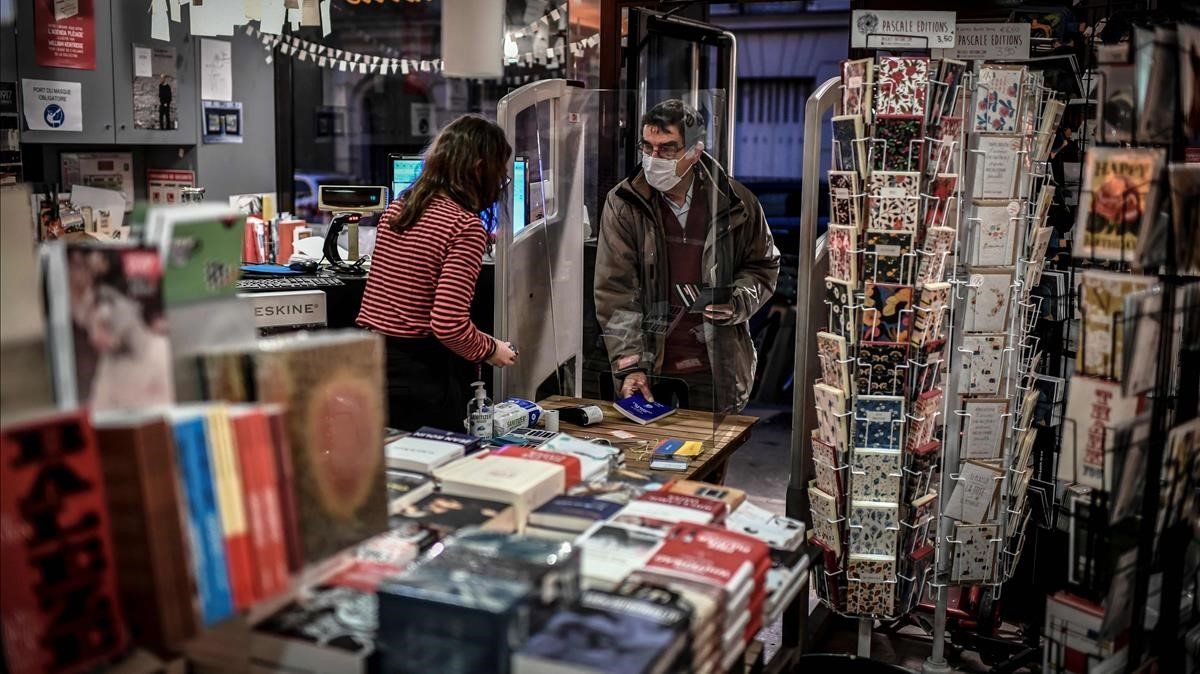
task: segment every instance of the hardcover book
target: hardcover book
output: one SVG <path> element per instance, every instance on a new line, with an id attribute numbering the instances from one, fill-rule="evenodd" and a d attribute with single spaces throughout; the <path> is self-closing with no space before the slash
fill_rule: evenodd
<path id="1" fill-rule="evenodd" d="M 917 261 L 912 253 L 914 233 L 905 231 L 883 230 L 867 230 L 865 239 L 866 243 L 862 275 L 865 279 L 881 283 L 905 283 L 912 275 Z"/>
<path id="2" fill-rule="evenodd" d="M 872 501 L 899 501 L 902 479 L 901 462 L 901 453 L 899 449 L 872 449 L 857 447 L 852 450 L 851 475 L 851 498 L 855 500 Z"/>
<path id="3" fill-rule="evenodd" d="M 566 471 L 562 465 L 511 456 L 494 454 L 474 459 L 469 458 L 449 465 L 435 472 L 435 478 L 441 483 L 441 493 L 448 495 L 498 501 L 515 506 L 518 521 L 523 521 L 531 511 L 564 492 L 566 481 Z"/>
<path id="4" fill-rule="evenodd" d="M 1165 154 L 1160 148 L 1121 148 L 1095 147 L 1088 151 L 1084 159 L 1083 178 L 1074 236 L 1074 255 L 1081 258 L 1132 262 L 1138 245 L 1137 238 L 1147 211 L 1148 194 L 1162 170 Z"/>
<path id="5" fill-rule="evenodd" d="M 438 493 L 432 493 L 412 504 L 404 506 L 392 521 L 400 523 L 410 522 L 418 524 L 422 527 L 440 534 L 449 534 L 466 527 L 482 526 L 499 516 L 510 507 L 507 503 L 482 499 L 454 496 Z"/>
<path id="6" fill-rule="evenodd" d="M 2 644 L 7 671 L 17 674 L 39 674 L 43 672 L 81 672 L 96 669 L 125 650 L 127 641 L 118 589 L 117 564 L 110 532 L 104 479 L 94 434 L 84 412 L 54 413 L 0 428 L 0 511 L 4 524 L 4 535 L 0 537 L 0 616 L 4 626 Z"/>
<path id="7" fill-rule="evenodd" d="M 797 520 L 775 514 L 750 502 L 746 502 L 731 513 L 726 520 L 725 525 L 729 530 L 751 536 L 767 544 L 773 550 L 797 551 L 803 543 L 805 528 L 803 523 Z"/>
<path id="8" fill-rule="evenodd" d="M 273 596 L 285 590 L 289 581 L 288 563 L 279 491 L 279 484 L 269 422 L 262 410 L 256 407 L 239 406 L 231 409 L 230 415 L 236 442 L 236 459 L 241 471 L 246 520 L 252 546 L 251 579 L 255 598 L 265 598 Z"/>
<path id="9" fill-rule="evenodd" d="M 256 600 L 253 578 L 253 565 L 252 543 L 248 525 L 243 478 L 237 456 L 241 450 L 236 444 L 228 409 L 222 405 L 211 405 L 204 410 L 208 448 L 208 457 L 226 551 L 226 561 L 235 610 L 243 610 Z"/>
<path id="10" fill-rule="evenodd" d="M 282 336 L 260 340 L 256 371 L 258 391 L 262 401 L 286 405 L 287 444 L 290 452 L 303 559 L 314 562 L 387 529 L 388 506 L 382 436 L 385 421 L 383 373 L 385 369 L 381 336 L 354 330 L 325 332 L 304 337 Z"/>
<path id="11" fill-rule="evenodd" d="M 492 451 L 492 455 L 509 457 L 532 461 L 537 461 L 560 467 L 563 471 L 565 483 L 564 490 L 578 484 L 582 479 L 582 470 L 580 458 L 566 453 L 542 451 L 536 448 L 516 445 L 508 445 Z"/>
<path id="12" fill-rule="evenodd" d="M 429 439 L 409 435 L 397 439 L 384 446 L 387 468 L 428 474 L 453 460 L 464 456 L 464 447 L 458 443 Z"/>
<path id="13" fill-rule="evenodd" d="M 660 529 L 620 522 L 597 522 L 576 541 L 581 553 L 582 584 L 584 588 L 612 589 L 627 577 L 630 572 L 644 567 L 646 562 L 662 544 L 666 532 Z"/>
<path id="14" fill-rule="evenodd" d="M 627 504 L 617 515 L 617 520 L 650 526 L 660 523 L 671 524 L 685 522 L 708 524 L 721 522 L 727 513 L 727 506 L 724 501 L 681 494 L 658 491 L 647 493 Z"/>
<path id="15" fill-rule="evenodd" d="M 410 471 L 388 469 L 386 472 L 387 486 L 389 498 L 389 514 L 398 514 L 407 506 L 414 504 L 432 493 L 436 486 L 431 475 Z"/>
<path id="16" fill-rule="evenodd" d="M 868 229 L 877 230 L 894 230 L 916 232 L 919 220 L 920 198 L 920 174 L 916 172 L 878 170 L 871 173 L 867 183 Z"/>
<path id="17" fill-rule="evenodd" d="M 849 536 L 849 554 L 888 555 L 895 557 L 897 550 L 899 527 L 899 508 L 897 503 L 862 501 L 851 501 L 848 518 Z"/>
<path id="18" fill-rule="evenodd" d="M 1082 318 L 1080 322 L 1081 343 L 1076 356 L 1076 370 L 1082 374 L 1121 380 L 1125 341 L 1124 321 L 1117 318 L 1124 310 L 1124 301 L 1127 296 L 1149 289 L 1158 281 L 1155 277 L 1125 274 L 1088 269 L 1080 273 L 1079 301 Z"/>
<path id="19" fill-rule="evenodd" d="M 867 282 L 864 287 L 862 308 L 860 312 L 863 322 L 860 338 L 862 342 L 878 342 L 905 343 L 909 342 L 913 315 L 913 290 L 912 286 L 871 282 Z"/>
<path id="20" fill-rule="evenodd" d="M 926 112 L 927 94 L 929 79 L 929 59 L 925 57 L 904 57 L 880 56 L 876 65 L 875 79 L 877 83 L 875 95 L 875 116 L 915 116 L 923 119 Z"/>
<path id="21" fill-rule="evenodd" d="M 622 509 L 620 504 L 592 497 L 580 496 L 558 496 L 531 513 L 529 523 L 533 525 L 582 532 L 598 521 L 610 519 Z"/>
<path id="22" fill-rule="evenodd" d="M 663 488 L 667 492 L 724 501 L 730 513 L 745 504 L 747 495 L 745 491 L 733 487 L 692 480 L 672 480 Z"/>
<path id="23" fill-rule="evenodd" d="M 855 431 L 854 448 L 881 448 L 898 450 L 903 447 L 904 413 L 904 397 L 898 396 L 859 394 L 854 401 Z M 887 499 L 869 499 L 873 500 L 889 500 Z"/>
<path id="24" fill-rule="evenodd" d="M 736 595 L 746 586 L 760 586 L 769 565 L 769 548 L 765 543 L 750 536 L 718 527 L 691 523 L 680 523 L 671 529 L 660 548 L 651 557 L 644 567 L 649 571 L 698 580 L 723 588 L 730 595 Z"/>

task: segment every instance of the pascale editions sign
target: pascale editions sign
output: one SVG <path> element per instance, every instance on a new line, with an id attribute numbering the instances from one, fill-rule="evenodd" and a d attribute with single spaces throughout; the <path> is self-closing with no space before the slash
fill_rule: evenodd
<path id="1" fill-rule="evenodd" d="M 93 0 L 71 0 L 67 2 L 60 0 L 34 0 L 35 22 L 35 57 L 38 66 L 76 69 L 95 70 L 96 64 L 94 7 Z"/>
<path id="2" fill-rule="evenodd" d="M 938 11 L 856 10 L 852 14 L 851 48 L 895 48 L 942 49 L 955 47 L 956 13 Z"/>

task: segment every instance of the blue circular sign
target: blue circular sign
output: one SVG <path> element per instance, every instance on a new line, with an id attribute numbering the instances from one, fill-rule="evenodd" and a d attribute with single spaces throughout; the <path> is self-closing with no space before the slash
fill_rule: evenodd
<path id="1" fill-rule="evenodd" d="M 50 104 L 45 108 L 44 115 L 45 122 L 52 128 L 56 128 L 62 126 L 65 122 L 65 112 L 58 104 Z"/>

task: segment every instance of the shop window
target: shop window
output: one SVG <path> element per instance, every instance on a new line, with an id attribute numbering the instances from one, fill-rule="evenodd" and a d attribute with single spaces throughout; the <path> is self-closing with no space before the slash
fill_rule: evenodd
<path id="1" fill-rule="evenodd" d="M 735 174 L 740 178 L 784 180 L 797 180 L 801 177 L 802 161 L 804 107 L 813 85 L 812 78 L 741 78 L 738 82 L 736 119 Z"/>

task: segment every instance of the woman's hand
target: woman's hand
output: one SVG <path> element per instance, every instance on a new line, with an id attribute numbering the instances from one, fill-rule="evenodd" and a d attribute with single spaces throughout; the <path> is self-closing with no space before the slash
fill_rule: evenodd
<path id="1" fill-rule="evenodd" d="M 493 338 L 495 344 L 492 355 L 487 358 L 486 362 L 495 367 L 507 367 L 512 365 L 517 361 L 518 353 L 509 343 Z"/>

